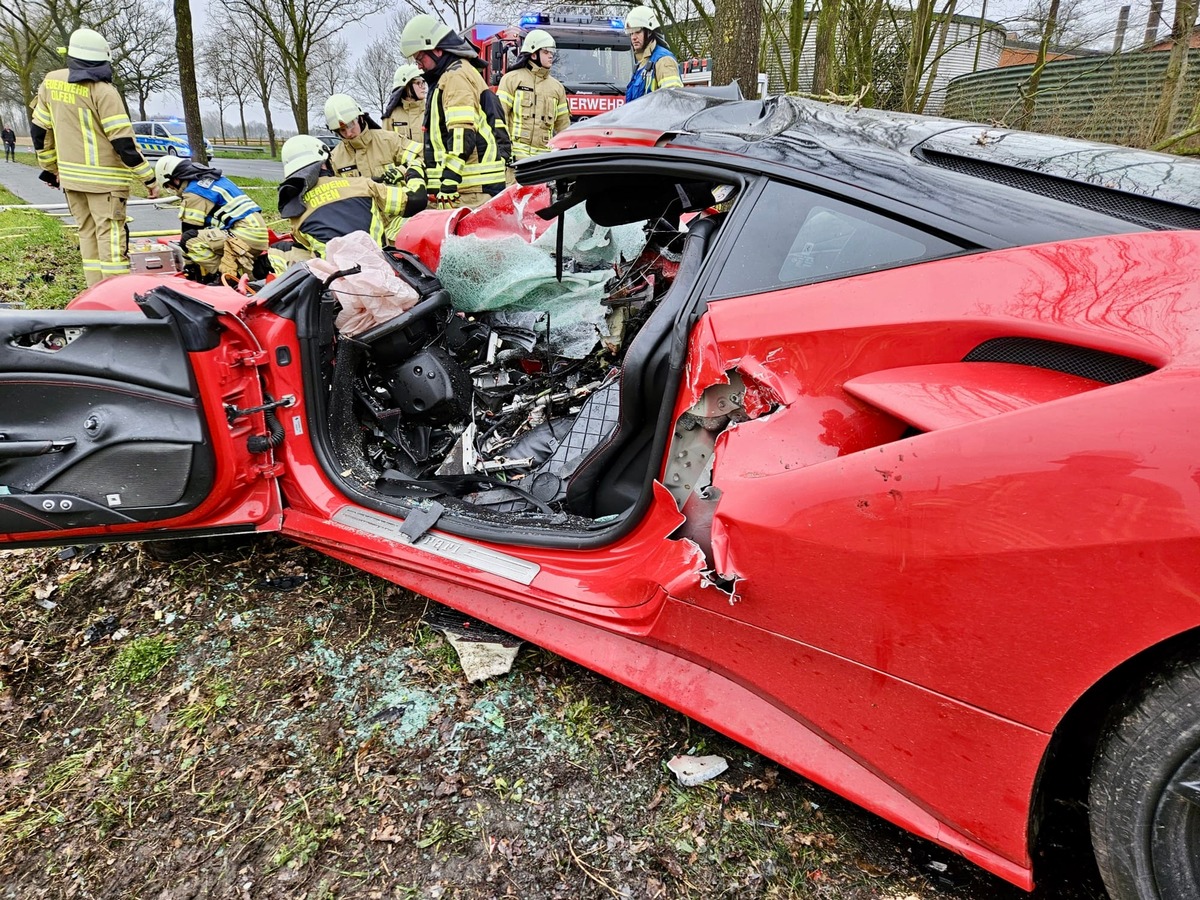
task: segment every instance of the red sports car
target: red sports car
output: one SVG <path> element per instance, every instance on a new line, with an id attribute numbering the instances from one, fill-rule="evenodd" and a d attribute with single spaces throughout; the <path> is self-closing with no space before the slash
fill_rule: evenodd
<path id="1" fill-rule="evenodd" d="M 255 294 L 134 275 L 90 288 L 65 310 L 0 312 L 0 522 L 8 546 L 275 531 L 494 624 L 651 695 L 1014 883 L 1030 888 L 1043 812 L 1062 800 L 1087 802 L 1092 844 L 1109 890 L 1117 900 L 1195 900 L 1200 883 L 1200 164 L 1150 153 L 927 118 L 835 108 L 796 99 L 726 102 L 686 92 L 663 92 L 564 132 L 557 152 L 521 163 L 517 185 L 478 211 L 425 212 L 409 223 L 386 264 L 418 301 L 404 313 L 352 334 L 334 325 L 351 274 L 320 276 L 299 264 Z"/>

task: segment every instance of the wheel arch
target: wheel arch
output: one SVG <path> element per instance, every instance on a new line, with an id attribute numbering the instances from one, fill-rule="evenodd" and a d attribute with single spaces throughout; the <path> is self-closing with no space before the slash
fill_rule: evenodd
<path id="1" fill-rule="evenodd" d="M 1029 843 L 1035 878 L 1039 883 L 1058 872 L 1070 870 L 1078 878 L 1079 858 L 1093 859 L 1087 821 L 1088 786 L 1094 756 L 1112 712 L 1150 676 L 1184 654 L 1200 658 L 1200 626 L 1180 633 L 1144 649 L 1106 674 L 1081 695 L 1059 721 L 1046 751 L 1031 805 Z M 1099 876 L 1092 861 L 1089 865 L 1098 882 Z"/>

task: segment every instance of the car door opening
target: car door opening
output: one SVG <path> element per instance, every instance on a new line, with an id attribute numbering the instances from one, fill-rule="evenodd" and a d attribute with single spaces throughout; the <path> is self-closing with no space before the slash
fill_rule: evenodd
<path id="1" fill-rule="evenodd" d="M 397 514 L 435 502 L 445 505 L 447 518 L 490 526 L 594 532 L 621 520 L 638 507 L 662 469 L 671 409 L 683 367 L 686 339 L 702 269 L 735 193 L 733 186 L 691 178 L 643 175 L 559 180 L 541 214 L 548 221 L 541 233 L 486 240 L 470 235 L 445 238 L 436 276 L 415 256 L 402 250 L 384 251 L 399 276 L 415 288 L 420 298 L 410 310 L 359 335 L 340 335 L 332 328 L 332 296 L 313 306 L 315 276 L 292 274 L 268 288 L 259 298 L 279 307 L 306 293 L 310 336 L 304 348 L 323 376 L 314 407 L 326 410 L 327 473 L 376 508 Z"/>

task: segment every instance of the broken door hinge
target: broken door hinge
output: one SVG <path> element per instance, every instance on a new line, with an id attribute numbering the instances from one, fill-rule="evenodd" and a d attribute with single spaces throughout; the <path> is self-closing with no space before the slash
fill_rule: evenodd
<path id="1" fill-rule="evenodd" d="M 255 413 L 272 411 L 278 408 L 291 406 L 295 404 L 295 395 L 285 395 L 278 400 L 273 400 L 258 406 L 242 409 L 226 405 L 225 410 L 228 423 L 231 424 L 238 419 Z"/>

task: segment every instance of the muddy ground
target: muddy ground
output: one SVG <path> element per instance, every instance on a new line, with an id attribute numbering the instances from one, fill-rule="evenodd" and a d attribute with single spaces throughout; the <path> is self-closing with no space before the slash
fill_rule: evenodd
<path id="1" fill-rule="evenodd" d="M 429 601 L 294 545 L 265 539 L 162 564 L 136 545 L 0 552 L 0 897 L 13 898 L 694 898 L 755 897 L 1010 900 L 1028 896 L 934 846 L 902 832 L 687 718 L 536 647 L 524 646 L 511 673 L 479 685 L 467 684 L 452 648 L 421 620 Z M 683 751 L 726 757 L 729 771 L 699 788 L 678 788 L 664 763 Z M 1048 879 L 1035 896 L 1089 899 L 1103 896 L 1082 862 Z"/>

